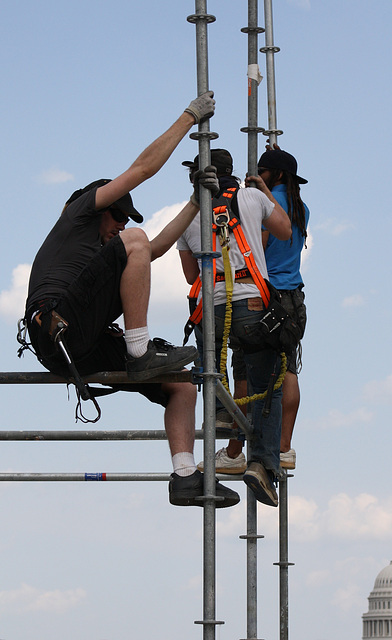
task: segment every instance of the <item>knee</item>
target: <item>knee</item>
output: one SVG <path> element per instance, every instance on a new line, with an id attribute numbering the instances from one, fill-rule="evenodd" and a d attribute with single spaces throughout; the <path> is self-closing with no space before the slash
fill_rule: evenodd
<path id="1" fill-rule="evenodd" d="M 167 395 L 172 398 L 177 397 L 185 405 L 189 406 L 193 406 L 196 404 L 197 394 L 197 387 L 190 383 L 164 383 L 164 389 Z"/>
<path id="2" fill-rule="evenodd" d="M 143 230 L 138 228 L 131 228 L 122 231 L 120 237 L 123 243 L 126 250 L 128 256 L 132 253 L 147 254 L 151 257 L 151 247 L 150 242 L 147 236 Z"/>

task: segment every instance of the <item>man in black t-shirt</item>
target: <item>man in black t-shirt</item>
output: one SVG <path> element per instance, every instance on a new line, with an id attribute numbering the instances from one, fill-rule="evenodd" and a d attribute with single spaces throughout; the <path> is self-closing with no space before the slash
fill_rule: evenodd
<path id="1" fill-rule="evenodd" d="M 174 468 L 169 487 L 170 503 L 180 505 L 203 505 L 195 499 L 203 493 L 203 476 L 197 471 L 193 455 L 194 442 L 196 389 L 193 385 L 181 383 L 144 384 L 145 380 L 169 371 L 178 370 L 195 359 L 197 353 L 195 347 L 176 347 L 159 338 L 150 340 L 147 324 L 147 312 L 150 289 L 150 263 L 165 253 L 185 230 L 199 210 L 197 185 L 189 203 L 151 242 L 140 228 L 124 229 L 130 217 L 136 222 L 144 220 L 134 206 L 129 192 L 156 173 L 163 165 L 184 136 L 194 124 L 214 114 L 213 92 L 208 92 L 193 101 L 173 125 L 147 148 L 125 172 L 113 180 L 101 179 L 73 193 L 67 202 L 60 217 L 42 245 L 33 263 L 26 306 L 26 315 L 31 341 L 42 364 L 53 373 L 68 376 L 66 362 L 49 335 L 53 309 L 68 323 L 65 339 L 80 375 L 101 371 L 126 370 L 129 380 L 138 384 L 125 386 L 124 390 L 137 391 L 165 407 L 165 424 Z M 231 506 L 239 501 L 239 494 L 217 483 L 216 494 L 224 499 L 216 506 Z M 206 171 L 198 176 L 203 187 L 213 189 L 216 181 L 215 173 Z M 124 336 L 114 333 L 108 328 L 122 313 L 124 317 Z"/>

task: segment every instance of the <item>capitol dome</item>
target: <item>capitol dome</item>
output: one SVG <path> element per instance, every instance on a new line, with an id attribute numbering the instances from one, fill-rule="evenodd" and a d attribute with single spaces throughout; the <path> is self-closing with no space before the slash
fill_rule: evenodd
<path id="1" fill-rule="evenodd" d="M 379 589 L 383 590 L 384 588 L 392 589 L 392 560 L 389 565 L 380 571 L 376 578 L 374 586 L 374 590 Z"/>
<path id="2" fill-rule="evenodd" d="M 370 638 L 392 638 L 392 561 L 389 565 L 380 571 L 375 580 L 374 587 L 368 598 L 369 604 L 368 612 L 362 615 L 363 625 L 363 633 L 362 640 L 367 640 Z"/>

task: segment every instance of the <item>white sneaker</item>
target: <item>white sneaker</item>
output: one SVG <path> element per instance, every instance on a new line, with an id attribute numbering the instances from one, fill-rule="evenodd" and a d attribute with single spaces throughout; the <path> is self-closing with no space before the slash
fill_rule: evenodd
<path id="1" fill-rule="evenodd" d="M 280 455 L 280 463 L 282 468 L 287 469 L 295 469 L 296 467 L 296 452 L 294 449 L 291 449 L 287 452 L 281 452 Z"/>
<path id="2" fill-rule="evenodd" d="M 230 458 L 227 454 L 227 449 L 222 447 L 215 455 L 215 467 L 217 473 L 234 474 L 242 474 L 247 468 L 245 455 L 241 452 L 236 458 Z M 204 462 L 202 461 L 196 466 L 200 471 L 204 471 Z"/>

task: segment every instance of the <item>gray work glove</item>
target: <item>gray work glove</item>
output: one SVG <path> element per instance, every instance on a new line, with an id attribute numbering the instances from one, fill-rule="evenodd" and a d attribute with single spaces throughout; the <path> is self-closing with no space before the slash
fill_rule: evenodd
<path id="1" fill-rule="evenodd" d="M 209 190 L 212 196 L 216 195 L 220 189 L 219 182 L 217 176 L 217 169 L 213 166 L 208 166 L 203 170 L 197 170 L 193 177 L 194 191 L 191 196 L 190 200 L 194 205 L 199 206 L 200 201 L 199 198 L 199 189 L 200 185 Z"/>
<path id="2" fill-rule="evenodd" d="M 215 100 L 213 99 L 214 93 L 213 91 L 208 91 L 192 101 L 188 107 L 184 111 L 189 113 L 193 115 L 195 119 L 195 124 L 198 124 L 211 117 L 214 115 L 215 105 Z"/>

